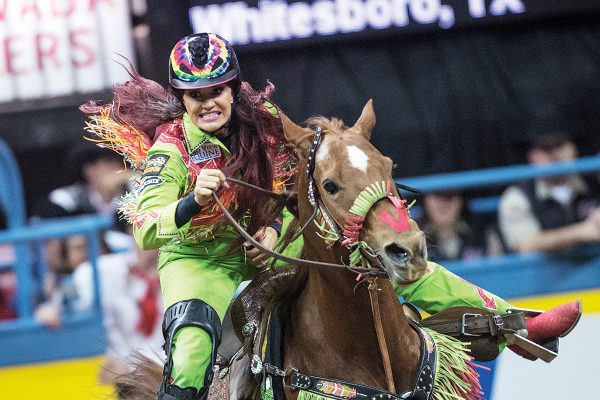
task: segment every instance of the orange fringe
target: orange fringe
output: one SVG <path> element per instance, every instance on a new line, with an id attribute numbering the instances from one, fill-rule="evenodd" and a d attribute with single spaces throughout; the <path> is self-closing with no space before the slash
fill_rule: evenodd
<path id="1" fill-rule="evenodd" d="M 93 134 L 97 138 L 84 137 L 88 140 L 97 143 L 98 146 L 110 149 L 122 155 L 133 169 L 141 171 L 147 155 L 148 151 L 152 145 L 150 138 L 143 132 L 130 125 L 113 120 L 110 116 L 111 112 L 111 106 L 104 106 L 98 115 L 94 115 L 90 117 L 85 126 L 87 132 Z"/>

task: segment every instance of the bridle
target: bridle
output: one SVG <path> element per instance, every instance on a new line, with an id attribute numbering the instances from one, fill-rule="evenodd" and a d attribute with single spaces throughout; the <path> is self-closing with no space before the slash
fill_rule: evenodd
<path id="1" fill-rule="evenodd" d="M 357 195 L 352 206 L 347 212 L 344 224 L 339 223 L 328 209 L 320 197 L 314 177 L 314 173 L 316 161 L 316 153 L 322 137 L 323 132 L 321 127 L 317 126 L 307 158 L 306 174 L 308 181 L 308 199 L 313 209 L 312 214 L 300 230 L 295 234 L 294 239 L 320 214 L 329 228 L 321 227 L 322 237 L 332 243 L 337 242 L 350 250 L 350 266 L 354 267 L 359 264 L 378 269 L 384 270 L 381 257 L 365 242 L 358 239 L 367 213 L 379 200 L 387 198 L 393 203 L 399 215 L 403 213 L 405 224 L 401 227 L 391 225 L 399 232 L 409 229 L 408 222 L 409 215 L 406 200 L 400 196 L 395 196 L 391 191 L 391 181 L 375 182 L 367 187 Z M 407 190 L 418 193 L 418 190 L 403 186 L 402 187 Z"/>
<path id="2" fill-rule="evenodd" d="M 353 205 L 348 212 L 344 225 L 339 224 L 329 211 L 320 197 L 314 177 L 316 154 L 323 132 L 321 127 L 317 126 L 307 158 L 306 172 L 308 181 L 308 199 L 313 209 L 311 215 L 291 240 L 295 240 L 307 227 L 312 222 L 316 223 L 316 218 L 320 214 L 334 236 L 336 241 L 350 250 L 350 265 L 328 263 L 312 261 L 289 257 L 265 247 L 239 225 L 224 206 L 215 192 L 211 194 L 228 220 L 243 237 L 263 252 L 277 259 L 293 264 L 314 267 L 330 267 L 347 269 L 359 274 L 359 280 L 365 279 L 369 281 L 368 291 L 373 314 L 377 338 L 382 358 L 388 389 L 391 393 L 395 393 L 394 379 L 387 345 L 383 329 L 381 312 L 379 306 L 377 277 L 388 277 L 379 255 L 374 252 L 369 245 L 359 239 L 365 216 L 375 203 L 382 199 L 386 198 L 391 201 L 399 214 L 403 210 L 408 217 L 408 208 L 404 199 L 391 193 L 391 183 L 377 182 L 364 189 L 356 198 Z M 273 197 L 280 197 L 281 195 L 232 178 L 226 178 L 231 182 L 253 188 Z M 413 398 L 416 389 L 403 394 L 402 398 Z M 276 375 L 286 376 L 291 373 L 274 368 Z M 384 393 L 380 393 L 378 398 L 391 398 L 400 399 Z M 394 227 L 393 223 L 387 223 L 398 231 L 408 229 L 403 227 Z M 401 186 L 406 190 L 419 193 L 414 189 Z M 355 265 L 365 262 L 367 267 Z"/>
<path id="3" fill-rule="evenodd" d="M 339 243 L 347 247 L 351 251 L 350 260 L 350 265 L 314 261 L 286 256 L 264 246 L 250 235 L 232 216 L 224 206 L 215 192 L 212 194 L 215 201 L 221 209 L 224 215 L 241 236 L 256 248 L 274 258 L 291 264 L 315 267 L 343 268 L 367 277 L 388 277 L 380 258 L 366 243 L 358 240 L 364 217 L 370 208 L 378 201 L 386 197 L 398 204 L 398 208 L 404 206 L 405 200 L 399 199 L 390 193 L 389 183 L 384 191 L 382 182 L 380 185 L 373 185 L 361 192 L 355 201 L 355 205 L 350 210 L 343 226 L 339 224 L 327 209 L 325 205 L 321 200 L 314 178 L 316 152 L 321 141 L 323 132 L 321 127 L 317 126 L 308 155 L 306 171 L 308 182 L 308 199 L 313 209 L 310 217 L 294 235 L 291 240 L 295 240 L 320 213 Z M 233 178 L 226 178 L 230 182 L 245 186 L 279 199 L 282 195 Z M 362 216 L 352 213 L 353 209 L 361 209 Z M 411 188 L 403 187 L 414 192 L 419 192 Z M 379 190 L 373 189 L 374 186 L 378 186 Z"/>

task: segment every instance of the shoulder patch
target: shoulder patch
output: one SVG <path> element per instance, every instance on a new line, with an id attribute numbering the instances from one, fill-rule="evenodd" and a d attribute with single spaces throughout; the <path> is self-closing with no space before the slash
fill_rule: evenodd
<path id="1" fill-rule="evenodd" d="M 143 176 L 155 176 L 159 175 L 167 161 L 169 160 L 170 156 L 163 154 L 154 154 L 147 159 L 145 168 L 143 172 Z"/>

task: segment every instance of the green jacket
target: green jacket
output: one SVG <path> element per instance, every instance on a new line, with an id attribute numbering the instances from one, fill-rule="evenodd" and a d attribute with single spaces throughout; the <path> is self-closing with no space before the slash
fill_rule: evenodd
<path id="1" fill-rule="evenodd" d="M 231 157 L 229 150 L 217 138 L 202 131 L 193 124 L 186 113 L 182 120 L 175 120 L 160 127 L 157 140 L 148 152 L 146 167 L 137 190 L 137 204 L 134 228 L 134 236 L 139 246 L 144 249 L 158 248 L 171 243 L 177 243 L 177 246 L 194 246 L 203 241 L 218 239 L 229 241 L 237 237 L 232 228 L 219 229 L 219 232 L 211 232 L 214 224 L 221 216 L 214 203 L 209 204 L 203 208 L 202 216 L 195 217 L 179 228 L 175 225 L 175 213 L 178 203 L 185 195 L 193 190 L 196 176 L 202 168 L 221 168 Z M 226 191 L 228 200 L 225 204 L 232 205 L 231 191 Z M 195 234 L 198 229 L 204 234 L 199 235 Z"/>

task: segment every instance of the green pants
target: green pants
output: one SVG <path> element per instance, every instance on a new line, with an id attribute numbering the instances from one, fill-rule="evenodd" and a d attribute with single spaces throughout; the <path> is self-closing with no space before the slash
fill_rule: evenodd
<path id="1" fill-rule="evenodd" d="M 236 289 L 243 280 L 253 279 L 257 270 L 246 263 L 242 250 L 233 250 L 229 247 L 234 239 L 228 238 L 221 241 L 217 240 L 194 246 L 189 246 L 172 243 L 161 248 L 158 261 L 158 269 L 165 309 L 182 300 L 199 299 L 213 307 L 222 321 Z M 210 363 L 212 344 L 211 338 L 204 330 L 194 327 L 185 327 L 178 330 L 174 336 L 172 349 L 173 367 L 171 375 L 172 383 L 181 388 L 194 387 L 199 389 L 203 387 L 206 370 Z M 295 257 L 299 256 L 302 248 L 302 237 L 285 249 L 284 254 Z M 293 216 L 284 209 L 283 230 L 287 228 Z"/>
<path id="2" fill-rule="evenodd" d="M 166 308 L 182 300 L 199 299 L 212 306 L 222 320 L 234 293 L 241 281 L 250 278 L 249 274 L 231 268 L 230 260 L 222 260 L 218 262 L 207 262 L 196 257 L 185 258 L 181 257 L 161 266 L 159 273 L 164 304 Z M 199 328 L 193 327 L 185 327 L 178 330 L 174 337 L 172 349 L 173 368 L 172 373 L 173 384 L 181 388 L 191 387 L 200 388 L 204 385 L 205 372 L 209 365 L 211 356 L 212 342 L 207 332 Z M 237 265 L 239 269 L 240 261 L 238 257 Z"/>

